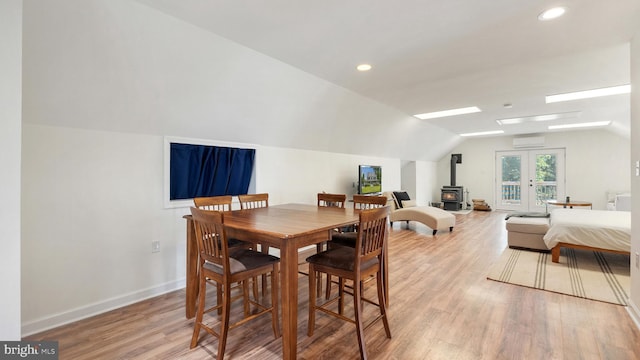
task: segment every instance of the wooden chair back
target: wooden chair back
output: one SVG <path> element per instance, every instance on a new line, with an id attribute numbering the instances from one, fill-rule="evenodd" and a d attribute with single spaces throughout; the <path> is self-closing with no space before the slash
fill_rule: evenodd
<path id="1" fill-rule="evenodd" d="M 237 195 L 240 203 L 241 209 L 247 209 L 262 208 L 270 206 L 268 202 L 269 197 L 269 193 L 263 193 L 259 194 L 253 194 Z"/>
<path id="2" fill-rule="evenodd" d="M 354 194 L 353 197 L 354 209 L 369 209 L 383 207 L 387 205 L 388 200 L 386 196 L 370 196 Z"/>
<path id="3" fill-rule="evenodd" d="M 317 193 L 317 205 L 321 207 L 335 207 L 344 208 L 346 201 L 346 194 L 337 194 L 321 193 Z"/>
<path id="4" fill-rule="evenodd" d="M 193 199 L 195 207 L 202 210 L 217 211 L 231 211 L 232 203 L 232 196 L 228 195 L 223 196 L 203 197 L 198 197 Z"/>
<path id="5" fill-rule="evenodd" d="M 218 211 L 203 210 L 192 207 L 191 210 L 193 220 L 200 259 L 201 267 L 206 261 L 221 268 L 226 275 L 230 273 L 229 267 L 228 244 L 226 238 L 226 234 L 223 223 L 223 213 Z"/>
<path id="6" fill-rule="evenodd" d="M 360 263 L 364 263 L 368 260 L 376 257 L 381 260 L 384 244 L 388 237 L 388 217 L 391 209 L 388 206 L 367 209 L 360 212 L 359 217 L 360 220 L 358 228 L 358 234 L 356 242 L 357 255 L 354 269 L 360 269 Z"/>

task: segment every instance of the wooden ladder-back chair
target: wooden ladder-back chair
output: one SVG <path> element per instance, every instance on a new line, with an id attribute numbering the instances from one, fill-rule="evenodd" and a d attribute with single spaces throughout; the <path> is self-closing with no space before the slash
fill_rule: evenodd
<path id="1" fill-rule="evenodd" d="M 264 208 L 269 206 L 269 193 L 260 193 L 258 194 L 248 194 L 238 195 L 239 202 L 242 210 L 247 209 L 251 209 Z M 260 248 L 263 254 L 269 254 L 269 246 L 265 244 L 260 244 Z M 266 275 L 262 275 L 262 290 L 263 296 L 266 292 Z"/>
<path id="2" fill-rule="evenodd" d="M 222 196 L 201 197 L 197 197 L 193 199 L 195 207 L 202 210 L 213 211 L 220 211 L 224 212 L 232 210 L 232 195 L 220 195 Z M 240 240 L 229 238 L 227 240 L 230 248 L 237 247 L 252 248 L 252 244 Z M 258 294 L 257 287 L 257 283 L 254 278 L 253 287 L 254 298 L 257 298 Z M 219 285 L 217 291 L 219 304 L 222 300 L 222 289 Z M 218 310 L 219 314 L 222 310 L 221 308 Z"/>
<path id="3" fill-rule="evenodd" d="M 353 195 L 353 206 L 354 210 L 363 210 L 382 207 L 386 206 L 388 202 L 387 196 L 373 196 L 357 195 Z M 333 245 L 338 245 L 354 247 L 355 245 L 356 231 L 350 231 L 348 232 L 341 232 L 333 235 L 330 244 Z"/>
<path id="4" fill-rule="evenodd" d="M 315 314 L 317 310 L 355 324 L 361 358 L 366 360 L 367 356 L 365 347 L 364 330 L 378 320 L 382 320 L 387 337 L 392 338 L 387 317 L 385 299 L 383 279 L 383 261 L 386 248 L 385 243 L 388 238 L 388 225 L 389 207 L 384 207 L 360 211 L 359 217 L 360 221 L 358 227 L 355 247 L 340 247 L 322 252 L 307 258 L 309 265 L 309 299 L 308 336 L 313 336 L 315 324 Z M 316 290 L 315 283 L 316 272 L 337 276 L 339 280 L 339 292 L 337 296 L 320 305 L 316 305 Z M 344 316 L 344 286 L 345 280 L 353 280 L 353 300 L 355 320 Z M 376 278 L 377 296 L 377 302 L 362 297 L 363 282 L 374 274 Z M 378 306 L 380 314 L 365 327 L 362 317 L 364 303 L 370 303 Z M 329 309 L 330 305 L 338 301 L 338 312 Z"/>
<path id="5" fill-rule="evenodd" d="M 388 201 L 387 196 L 377 196 L 359 195 L 355 194 L 357 195 L 353 195 L 353 199 L 354 209 L 368 209 L 382 207 L 387 205 Z"/>
<path id="6" fill-rule="evenodd" d="M 355 194 L 353 197 L 353 206 L 355 210 L 363 210 L 383 207 L 388 204 L 388 198 L 385 196 L 381 196 L 361 195 Z M 330 242 L 328 242 L 328 248 L 333 248 L 340 246 L 355 247 L 357 232 L 353 231 L 347 231 L 345 232 L 340 232 L 333 234 Z M 325 299 L 329 299 L 331 291 L 331 278 L 330 274 L 327 278 Z"/>
<path id="7" fill-rule="evenodd" d="M 317 206 L 328 207 L 334 207 L 345 208 L 346 200 L 346 196 L 347 195 L 343 194 L 317 193 Z"/>
<path id="8" fill-rule="evenodd" d="M 196 207 L 202 210 L 217 211 L 223 211 L 223 212 L 232 210 L 232 195 L 221 195 L 223 196 L 201 197 L 193 198 L 195 207 Z"/>
<path id="9" fill-rule="evenodd" d="M 269 206 L 269 193 L 261 193 L 259 194 L 251 194 L 237 195 L 240 203 L 241 209 L 246 209 L 263 208 Z"/>
<path id="10" fill-rule="evenodd" d="M 317 207 L 335 207 L 344 209 L 346 204 L 346 194 L 317 193 Z M 316 244 L 316 252 L 318 253 L 325 250 L 326 242 Z M 322 285 L 321 278 L 319 275 L 317 278 L 317 289 L 318 295 L 322 290 Z M 304 275 L 308 275 L 308 273 L 303 272 L 299 272 Z M 336 232 L 335 230 L 330 233 Z"/>
<path id="11" fill-rule="evenodd" d="M 201 328 L 219 339 L 217 359 L 223 359 L 225 350 L 228 331 L 263 314 L 271 313 L 273 331 L 276 338 L 280 337 L 278 314 L 278 284 L 279 258 L 244 248 L 229 248 L 224 227 L 224 216 L 222 212 L 202 210 L 192 207 L 191 211 L 193 219 L 199 254 L 200 273 L 199 278 L 199 298 L 191 344 L 191 348 L 197 346 Z M 249 299 L 247 280 L 253 277 L 267 273 L 271 274 L 271 302 L 270 306 Z M 231 293 L 231 283 L 243 283 L 244 313 L 244 318 L 234 323 L 230 323 Z M 222 293 L 222 301 L 210 308 L 206 308 L 206 287 L 211 281 L 223 288 Z M 203 322 L 204 315 L 218 309 L 221 308 L 220 328 L 218 332 Z M 252 314 L 249 308 L 251 304 L 255 305 L 259 311 Z"/>

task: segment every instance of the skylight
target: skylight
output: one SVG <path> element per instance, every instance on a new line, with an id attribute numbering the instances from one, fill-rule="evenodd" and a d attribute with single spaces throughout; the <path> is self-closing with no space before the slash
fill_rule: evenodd
<path id="1" fill-rule="evenodd" d="M 505 132 L 502 130 L 496 130 L 494 131 L 488 131 L 480 132 L 468 133 L 460 134 L 460 136 L 467 137 L 475 136 L 492 135 L 501 134 Z"/>
<path id="2" fill-rule="evenodd" d="M 545 99 L 546 103 L 551 103 L 583 99 L 606 96 L 622 94 L 626 94 L 630 93 L 631 89 L 631 84 L 624 85 L 604 88 L 582 91 L 567 93 L 546 96 Z"/>
<path id="3" fill-rule="evenodd" d="M 576 111 L 575 112 L 557 113 L 551 114 L 537 115 L 521 117 L 503 119 L 495 120 L 500 125 L 510 125 L 531 122 L 550 121 L 555 120 L 576 118 L 580 116 L 582 112 Z"/>
<path id="4" fill-rule="evenodd" d="M 467 114 L 481 112 L 481 109 L 475 106 L 469 107 L 453 109 L 441 111 L 427 113 L 412 115 L 415 117 L 422 120 L 437 118 Z"/>
<path id="5" fill-rule="evenodd" d="M 558 125 L 554 125 L 548 126 L 548 130 L 565 129 L 575 128 L 594 127 L 605 126 L 609 125 L 612 121 L 599 121 L 598 122 L 580 123 L 570 124 Z"/>

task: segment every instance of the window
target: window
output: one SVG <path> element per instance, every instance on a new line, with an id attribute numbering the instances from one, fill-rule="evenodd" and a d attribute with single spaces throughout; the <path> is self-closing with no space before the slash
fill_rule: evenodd
<path id="1" fill-rule="evenodd" d="M 250 186 L 254 169 L 256 147 L 223 143 L 216 143 L 189 139 L 165 138 L 165 207 L 191 206 L 193 197 L 247 194 Z"/>

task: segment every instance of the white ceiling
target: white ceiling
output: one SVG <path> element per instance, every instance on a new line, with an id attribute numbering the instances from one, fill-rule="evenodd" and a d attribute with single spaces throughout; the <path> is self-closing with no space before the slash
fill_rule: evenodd
<path id="1" fill-rule="evenodd" d="M 258 1 L 180 0 L 137 0 L 143 3 L 341 86 L 397 109 L 409 115 L 478 105 L 483 111 L 479 113 L 425 121 L 459 134 L 501 129 L 508 135 L 546 132 L 549 122 L 499 126 L 495 120 L 507 118 L 579 111 L 579 116 L 573 119 L 553 121 L 553 124 L 613 120 L 608 129 L 629 137 L 630 106 L 629 94 L 545 105 L 545 95 L 627 84 L 630 80 L 629 40 L 640 21 L 640 0 L 573 0 L 555 1 L 523 0 L 403 0 L 389 1 L 339 0 L 307 1 L 285 0 Z M 558 5 L 568 7 L 564 17 L 542 23 L 537 17 L 544 9 Z M 354 67 L 361 63 L 371 63 L 374 69 L 365 73 L 357 72 Z"/>

